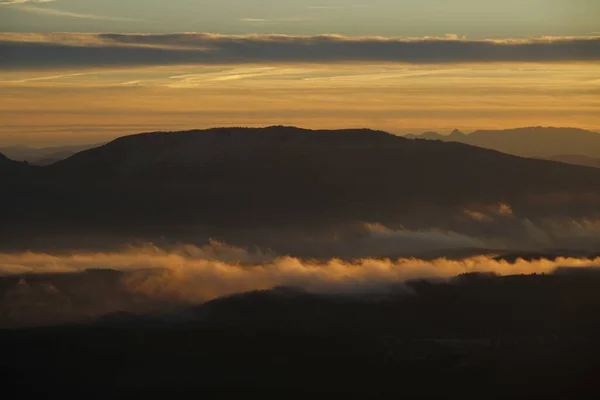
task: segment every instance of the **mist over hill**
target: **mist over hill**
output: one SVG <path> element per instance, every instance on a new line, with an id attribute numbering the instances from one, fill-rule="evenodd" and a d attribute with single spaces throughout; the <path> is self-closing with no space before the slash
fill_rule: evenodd
<path id="1" fill-rule="evenodd" d="M 380 398 L 402 397 L 433 398 L 459 392 L 463 398 L 476 399 L 494 387 L 488 398 L 559 399 L 593 391 L 599 369 L 600 348 L 597 341 L 600 327 L 596 311 L 600 303 L 598 270 L 581 270 L 543 275 L 496 276 L 492 274 L 464 274 L 446 281 L 413 280 L 405 285 L 389 285 L 387 292 L 366 294 L 333 294 L 313 293 L 293 287 L 280 287 L 223 297 L 203 304 L 186 304 L 176 300 L 160 300 L 160 291 L 151 296 L 127 290 L 126 282 L 144 280 L 116 271 L 87 271 L 83 273 L 0 278 L 0 324 L 23 323 L 30 329 L 0 330 L 0 368 L 6 379 L 5 387 L 24 393 L 36 392 L 85 395 L 92 388 L 98 398 L 118 394 L 136 395 L 216 393 L 264 395 L 284 392 L 309 396 L 328 394 Z M 68 321 L 48 327 L 42 326 L 50 321 Z"/>

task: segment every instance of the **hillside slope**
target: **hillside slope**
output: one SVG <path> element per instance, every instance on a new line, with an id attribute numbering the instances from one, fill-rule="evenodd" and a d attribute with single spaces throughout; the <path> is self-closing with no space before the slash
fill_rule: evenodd
<path id="1" fill-rule="evenodd" d="M 0 212 L 7 224 L 27 234 L 57 230 L 83 233 L 96 232 L 168 235 L 183 232 L 229 238 L 231 233 L 247 232 L 252 237 L 261 229 L 282 231 L 379 222 L 387 226 L 422 227 L 434 226 L 439 228 L 458 223 L 455 217 L 474 204 L 509 204 L 515 212 L 534 218 L 549 215 L 577 216 L 596 212 L 600 203 L 600 170 L 542 160 L 522 158 L 463 144 L 423 140 L 410 140 L 383 132 L 366 130 L 314 131 L 296 128 L 276 126 L 262 129 L 227 128 L 179 132 L 160 132 L 126 136 L 100 147 L 88 150 L 46 167 L 30 167 L 25 179 L 5 179 L 11 189 L 0 200 Z"/>

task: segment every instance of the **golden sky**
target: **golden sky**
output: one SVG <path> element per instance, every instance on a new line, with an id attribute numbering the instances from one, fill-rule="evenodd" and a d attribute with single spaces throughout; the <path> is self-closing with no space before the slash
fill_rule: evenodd
<path id="1" fill-rule="evenodd" d="M 373 65 L 338 64 L 334 65 L 244 65 L 217 67 L 180 66 L 72 71 L 17 71 L 3 74 L 0 84 L 0 144 L 22 143 L 45 145 L 65 143 L 91 143 L 104 141 L 123 134 L 153 130 L 171 130 L 220 126 L 257 126 L 279 124 L 318 128 L 369 127 L 401 133 L 429 130 L 447 131 L 456 128 L 466 130 L 528 126 L 571 126 L 600 130 L 600 76 L 597 66 L 584 64 L 518 65 Z"/>
<path id="2" fill-rule="evenodd" d="M 398 133 L 419 133 L 426 130 L 446 132 L 456 128 L 467 131 L 528 126 L 569 126 L 600 131 L 600 40 L 597 36 L 478 40 L 452 35 L 421 38 L 267 35 L 171 34 L 140 35 L 0 33 L 0 52 L 8 56 L 0 60 L 0 145 L 23 144 L 38 146 L 103 142 L 125 134 L 158 130 L 175 130 L 221 126 L 293 125 L 310 128 L 368 127 Z"/>

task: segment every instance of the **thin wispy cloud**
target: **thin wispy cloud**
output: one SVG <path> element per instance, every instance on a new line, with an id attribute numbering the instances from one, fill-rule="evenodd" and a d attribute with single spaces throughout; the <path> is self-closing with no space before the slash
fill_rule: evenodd
<path id="1" fill-rule="evenodd" d="M 298 17 L 292 17 L 288 18 L 277 18 L 273 19 L 257 18 L 244 18 L 240 19 L 240 22 L 253 23 L 280 23 L 295 22 L 306 21 L 307 19 L 308 18 Z"/>
<path id="2" fill-rule="evenodd" d="M 7 55 L 0 60 L 0 68 L 38 68 L 135 65 L 169 65 L 180 64 L 219 65 L 263 63 L 325 63 L 348 62 L 427 64 L 492 63 L 512 62 L 529 63 L 552 62 L 596 62 L 600 60 L 600 37 L 548 37 L 513 40 L 470 40 L 465 37 L 460 38 L 456 36 L 411 38 L 377 37 L 350 37 L 334 35 L 300 36 L 278 35 L 225 35 L 205 33 L 183 34 L 153 34 L 149 35 L 123 34 L 0 34 L 0 53 Z"/>
<path id="3" fill-rule="evenodd" d="M 35 4 L 52 3 L 56 0 L 9 0 L 7 1 L 0 2 L 0 5 L 12 6 L 13 9 L 25 12 L 54 17 L 62 17 L 93 20 L 116 21 L 133 21 L 137 19 L 126 17 L 120 17 L 108 16 L 85 13 L 80 13 L 45 7 L 41 7 L 28 4 Z"/>
<path id="4" fill-rule="evenodd" d="M 56 0 L 9 0 L 5 1 L 0 1 L 0 5 L 14 5 L 28 3 L 46 3 L 53 2 Z"/>
<path id="5" fill-rule="evenodd" d="M 54 80 L 72 77 L 85 76 L 96 74 L 95 72 L 86 72 L 82 73 L 78 73 L 66 74 L 46 76 L 36 77 L 17 80 L 9 81 L 0 81 L 0 83 L 21 83 L 36 82 Z"/>
<path id="6" fill-rule="evenodd" d="M 83 19 L 95 20 L 118 21 L 133 21 L 136 19 L 125 17 L 118 17 L 97 15 L 91 14 L 70 12 L 51 8 L 47 8 L 32 6 L 19 6 L 18 10 L 44 15 L 60 17 L 65 17 Z"/>
<path id="7" fill-rule="evenodd" d="M 338 6 L 330 5 L 312 6 L 308 7 L 309 9 L 318 10 L 333 10 L 348 9 L 365 8 L 368 6 L 364 5 L 359 5 L 355 4 L 357 5 L 352 5 Z"/>

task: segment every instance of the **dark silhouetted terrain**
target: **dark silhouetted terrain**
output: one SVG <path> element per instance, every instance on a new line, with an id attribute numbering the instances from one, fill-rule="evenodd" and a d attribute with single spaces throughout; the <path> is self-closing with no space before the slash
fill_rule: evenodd
<path id="1" fill-rule="evenodd" d="M 0 366 L 5 390 L 16 390 L 22 394 L 62 395 L 77 394 L 95 398 L 122 396 L 224 394 L 301 396 L 312 395 L 350 395 L 373 398 L 390 397 L 428 398 L 455 395 L 468 399 L 484 398 L 581 398 L 594 387 L 600 368 L 600 321 L 598 317 L 600 276 L 596 270 L 580 269 L 541 275 L 500 277 L 483 274 L 467 274 L 445 282 L 413 281 L 382 297 L 317 295 L 289 288 L 279 288 L 219 299 L 200 306 L 176 307 L 170 313 L 152 314 L 130 312 L 114 313 L 84 324 L 22 330 L 0 331 Z M 123 273 L 99 271 L 67 276 L 28 276 L 0 280 L 2 295 L 13 300 L 26 283 L 31 291 L 55 291 L 71 297 L 73 306 L 81 308 L 103 290 L 111 297 L 125 299 L 118 283 Z M 40 307 L 40 300 L 32 298 L 29 311 L 23 303 L 14 312 L 27 312 Z M 98 289 L 97 293 L 84 294 L 91 285 Z M 4 301 L 3 318 L 8 314 Z M 143 304 L 142 298 L 131 304 Z"/>
<path id="2" fill-rule="evenodd" d="M 510 204 L 515 212 L 532 220 L 548 216 L 580 217 L 594 215 L 598 210 L 600 190 L 600 171 L 596 169 L 522 158 L 458 143 L 407 139 L 379 131 L 365 130 L 316 131 L 277 126 L 262 129 L 226 128 L 180 132 L 159 132 L 127 136 L 46 167 L 31 167 L 14 174 L 4 174 L 5 195 L 0 198 L 0 215 L 11 234 L 2 243 L 17 242 L 51 232 L 80 237 L 84 234 L 145 236 L 210 235 L 229 241 L 247 231 L 256 241 L 260 231 L 289 230 L 321 231 L 325 228 L 375 222 L 390 226 L 451 228 L 456 215 L 473 204 Z"/>
<path id="3" fill-rule="evenodd" d="M 12 181 L 19 178 L 21 172 L 25 173 L 31 170 L 26 163 L 15 161 L 0 153 L 0 178 L 4 180 L 4 182 Z"/>
<path id="4" fill-rule="evenodd" d="M 263 128 L 224 128 L 178 132 L 158 132 L 127 136 L 42 167 L 0 156 L 0 368 L 5 392 L 53 398 L 73 395 L 88 398 L 279 396 L 385 398 L 532 398 L 578 399 L 594 390 L 600 368 L 600 275 L 596 266 L 600 243 L 600 169 L 511 155 L 462 143 L 405 138 L 366 129 L 328 131 L 278 126 Z M 461 139 L 464 135 L 456 130 L 450 138 Z M 495 137 L 495 133 L 482 133 L 476 137 Z"/>

